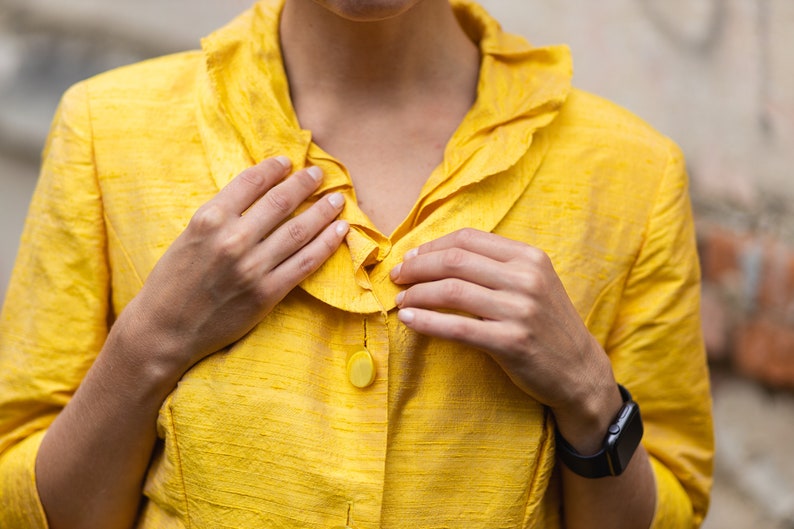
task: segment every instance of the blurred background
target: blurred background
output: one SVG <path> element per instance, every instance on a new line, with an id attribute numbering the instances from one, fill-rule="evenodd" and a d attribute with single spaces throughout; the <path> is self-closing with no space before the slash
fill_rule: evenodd
<path id="1" fill-rule="evenodd" d="M 703 267 L 704 325 L 712 370 L 717 439 L 716 478 L 712 507 L 706 529 L 794 529 L 794 459 L 788 455 L 794 443 L 794 29 L 794 0 L 553 0 L 482 0 L 483 5 L 510 30 L 521 34 L 537 45 L 568 43 L 574 52 L 576 85 L 629 108 L 679 143 L 687 156 Z M 72 83 L 115 66 L 198 46 L 198 38 L 225 23 L 251 3 L 243 0 L 0 0 L 0 300 L 4 295 L 50 120 L 62 92 Z"/>

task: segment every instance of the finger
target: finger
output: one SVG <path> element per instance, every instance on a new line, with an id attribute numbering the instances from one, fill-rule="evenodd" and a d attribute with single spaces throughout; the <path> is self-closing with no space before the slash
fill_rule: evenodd
<path id="1" fill-rule="evenodd" d="M 214 202 L 216 206 L 229 215 L 238 216 L 242 214 L 266 193 L 270 189 L 287 176 L 291 163 L 288 158 L 281 156 L 267 159 L 256 165 L 246 169 L 228 183 L 210 202 Z"/>
<path id="2" fill-rule="evenodd" d="M 524 243 L 516 241 L 491 233 L 471 228 L 464 228 L 424 244 L 406 254 L 407 258 L 418 255 L 455 248 L 463 249 L 473 253 L 485 256 L 500 262 L 507 262 L 526 251 L 529 246 Z"/>
<path id="3" fill-rule="evenodd" d="M 391 279 L 397 284 L 412 284 L 437 281 L 450 278 L 458 279 L 492 289 L 506 289 L 520 279 L 515 276 L 512 269 L 503 263 L 486 256 L 457 247 L 452 247 L 446 249 L 420 254 L 410 257 L 399 264 L 391 271 Z"/>
<path id="4" fill-rule="evenodd" d="M 498 326 L 496 322 L 484 321 L 463 315 L 445 313 L 416 308 L 405 308 L 398 311 L 398 317 L 401 322 L 411 329 L 421 334 L 454 341 L 485 350 L 489 350 L 497 338 L 495 332 Z"/>
<path id="5" fill-rule="evenodd" d="M 512 296 L 506 292 L 496 291 L 471 283 L 457 279 L 446 279 L 438 281 L 417 284 L 397 295 L 396 304 L 400 309 L 409 308 L 416 308 L 432 310 L 451 310 L 465 313 L 487 320 L 504 320 L 521 313 L 522 309 L 515 300 L 516 296 Z"/>
<path id="6" fill-rule="evenodd" d="M 256 251 L 261 255 L 262 262 L 270 264 L 268 269 L 274 268 L 306 245 L 328 226 L 341 211 L 344 206 L 344 197 L 339 193 L 334 193 L 319 200 L 304 212 L 281 225 L 276 230 L 260 243 Z"/>
<path id="7" fill-rule="evenodd" d="M 311 167 L 297 172 L 270 189 L 254 204 L 250 208 L 240 220 L 240 229 L 245 233 L 250 233 L 257 240 L 264 239 L 274 228 L 280 224 L 304 201 L 316 190 L 323 176 L 322 171 L 317 167 Z"/>
<path id="8" fill-rule="evenodd" d="M 274 284 L 278 285 L 281 290 L 281 296 L 285 295 L 303 280 L 317 270 L 339 247 L 349 229 L 348 223 L 340 220 L 333 223 L 327 227 L 315 238 L 285 260 L 272 271 L 271 278 Z"/>

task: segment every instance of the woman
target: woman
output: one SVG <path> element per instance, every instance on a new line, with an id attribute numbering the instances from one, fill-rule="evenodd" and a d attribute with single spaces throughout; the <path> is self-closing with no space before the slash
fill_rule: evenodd
<path id="1" fill-rule="evenodd" d="M 442 0 L 265 0 L 203 42 L 203 49 L 124 68 L 77 85 L 64 96 L 45 151 L 45 161 L 3 314 L 0 443 L 5 526 L 106 528 L 139 527 L 695 527 L 706 513 L 712 454 L 708 383 L 698 321 L 698 271 L 683 163 L 676 148 L 630 114 L 570 87 L 570 60 L 564 47 L 537 49 L 508 34 L 473 3 Z"/>

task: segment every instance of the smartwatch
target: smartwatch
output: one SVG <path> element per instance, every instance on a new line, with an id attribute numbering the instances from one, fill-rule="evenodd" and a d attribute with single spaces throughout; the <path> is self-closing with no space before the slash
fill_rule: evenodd
<path id="1" fill-rule="evenodd" d="M 624 402 L 615 419 L 609 427 L 601 449 L 595 454 L 588 456 L 581 455 L 566 441 L 557 430 L 556 435 L 557 452 L 560 459 L 568 468 L 578 475 L 588 478 L 597 478 L 620 475 L 628 465 L 643 436 L 643 426 L 638 405 L 633 400 L 628 390 L 619 384 L 618 386 Z"/>

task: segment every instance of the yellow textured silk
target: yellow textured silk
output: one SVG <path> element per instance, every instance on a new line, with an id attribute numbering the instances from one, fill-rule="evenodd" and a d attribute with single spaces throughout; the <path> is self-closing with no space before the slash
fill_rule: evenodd
<path id="1" fill-rule="evenodd" d="M 292 108 L 278 43 L 279 0 L 266 0 L 202 42 L 204 50 L 166 57 L 113 71 L 75 86 L 64 97 L 53 124 L 0 327 L 0 527 L 47 527 L 35 488 L 34 459 L 42 434 L 76 389 L 102 345 L 114 317 L 134 297 L 157 260 L 186 225 L 194 211 L 241 170 L 270 155 L 287 154 L 297 167 L 319 164 L 328 176 L 311 201 L 334 189 L 348 198 L 342 217 L 352 224 L 345 246 L 294 291 L 245 338 L 190 369 L 162 407 L 158 422 L 159 442 L 146 482 L 139 528 L 230 527 L 479 528 L 559 528 L 559 484 L 555 469 L 553 422 L 543 407 L 516 388 L 486 353 L 413 333 L 398 323 L 389 271 L 409 249 L 462 227 L 475 227 L 534 245 L 548 252 L 581 316 L 609 354 L 618 380 L 629 388 L 641 406 L 659 493 L 654 529 L 696 527 L 705 513 L 711 481 L 712 437 L 709 389 L 699 323 L 699 274 L 683 159 L 675 146 L 632 115 L 603 100 L 570 88 L 571 63 L 565 47 L 536 48 L 506 33 L 475 4 L 454 2 L 462 26 L 480 45 L 482 57 L 478 99 L 446 147 L 444 162 L 430 175 L 415 207 L 392 235 L 380 234 L 358 208 L 345 167 L 311 142 L 311 131 L 302 130 Z M 366 347 L 376 367 L 375 383 L 360 390 L 347 379 L 347 359 Z"/>

